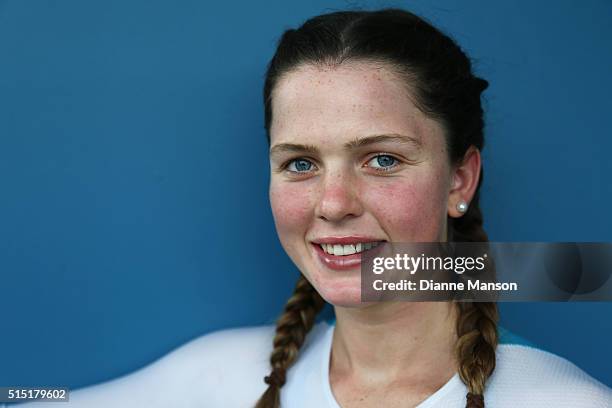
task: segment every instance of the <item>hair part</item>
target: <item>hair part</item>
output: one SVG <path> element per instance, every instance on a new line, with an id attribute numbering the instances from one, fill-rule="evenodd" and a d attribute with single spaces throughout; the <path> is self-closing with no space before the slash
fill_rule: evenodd
<path id="1" fill-rule="evenodd" d="M 425 114 L 441 123 L 444 128 L 449 159 L 452 164 L 460 163 L 468 149 L 473 146 L 480 150 L 484 148 L 484 124 L 481 95 L 488 85 L 487 81 L 473 75 L 470 59 L 452 39 L 415 14 L 399 9 L 385 9 L 377 11 L 351 11 L 335 12 L 314 17 L 306 21 L 301 27 L 285 31 L 279 41 L 275 54 L 268 65 L 264 87 L 265 128 L 269 142 L 273 111 L 273 91 L 283 77 L 306 65 L 332 68 L 351 62 L 364 62 L 381 64 L 397 74 L 407 88 L 414 104 Z M 498 312 L 496 302 L 470 303 L 457 303 L 458 313 L 456 328 L 458 337 L 455 353 L 459 368 L 459 377 L 467 385 L 466 408 L 484 408 L 484 394 L 487 380 L 495 368 L 495 351 L 498 340 L 497 326 Z M 285 382 L 287 369 L 295 362 L 298 352 L 324 303 L 323 299 L 302 275 L 277 324 L 272 353 L 270 359 L 272 373 L 264 379 L 268 386 L 255 408 L 280 408 L 280 390 Z M 489 239 L 483 228 L 483 219 L 479 204 L 479 191 L 483 175 L 481 167 L 481 177 L 467 212 L 460 219 L 449 218 L 449 240 L 457 242 L 485 242 Z"/>

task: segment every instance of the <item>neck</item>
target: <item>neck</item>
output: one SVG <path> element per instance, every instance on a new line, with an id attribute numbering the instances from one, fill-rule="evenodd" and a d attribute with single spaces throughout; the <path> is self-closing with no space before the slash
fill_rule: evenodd
<path id="1" fill-rule="evenodd" d="M 451 302 L 386 302 L 355 308 L 335 307 L 336 321 L 332 347 L 331 369 L 337 375 L 384 381 L 399 381 L 435 382 L 440 385 L 447 381 L 456 371 L 454 348 L 456 341 L 456 309 Z"/>

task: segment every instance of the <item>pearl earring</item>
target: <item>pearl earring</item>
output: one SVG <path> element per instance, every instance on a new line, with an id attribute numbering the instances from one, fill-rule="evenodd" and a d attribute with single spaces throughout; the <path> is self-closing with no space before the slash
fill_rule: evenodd
<path id="1" fill-rule="evenodd" d="M 458 202 L 456 206 L 457 211 L 463 214 L 467 211 L 468 207 L 468 204 L 464 201 L 462 200 Z"/>

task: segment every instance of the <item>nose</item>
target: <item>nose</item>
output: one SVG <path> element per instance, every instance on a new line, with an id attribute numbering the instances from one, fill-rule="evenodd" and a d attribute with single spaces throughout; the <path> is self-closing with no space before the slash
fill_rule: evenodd
<path id="1" fill-rule="evenodd" d="M 356 181 L 346 173 L 339 172 L 334 174 L 328 174 L 323 178 L 319 197 L 315 210 L 315 214 L 317 218 L 332 222 L 340 222 L 347 218 L 357 217 L 362 214 L 363 210 L 362 204 L 357 189 L 357 185 Z"/>

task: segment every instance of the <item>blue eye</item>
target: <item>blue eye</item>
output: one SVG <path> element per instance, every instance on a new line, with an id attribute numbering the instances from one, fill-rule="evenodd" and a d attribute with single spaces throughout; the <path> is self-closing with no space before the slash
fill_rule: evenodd
<path id="1" fill-rule="evenodd" d="M 369 161 L 367 165 L 370 167 L 381 170 L 387 170 L 396 166 L 398 161 L 395 157 L 388 155 L 382 154 L 376 156 Z"/>
<path id="2" fill-rule="evenodd" d="M 300 173 L 307 172 L 311 170 L 313 166 L 313 163 L 308 160 L 304 159 L 296 159 L 291 161 L 290 161 L 287 166 L 287 170 L 291 171 L 292 172 Z"/>

